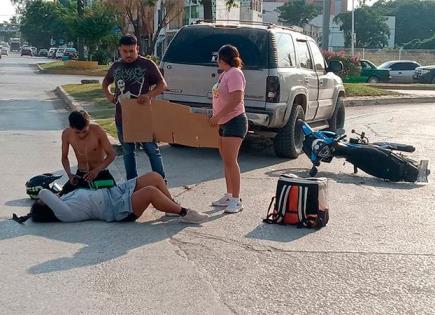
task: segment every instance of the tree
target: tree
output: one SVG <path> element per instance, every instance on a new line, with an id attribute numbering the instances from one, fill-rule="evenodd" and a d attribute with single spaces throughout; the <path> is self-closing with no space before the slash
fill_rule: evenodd
<path id="1" fill-rule="evenodd" d="M 385 22 L 387 18 L 383 16 L 377 11 L 367 6 L 363 6 L 355 10 L 355 23 L 356 43 L 356 47 L 365 48 L 382 48 L 387 46 L 390 33 L 388 26 Z M 337 15 L 334 19 L 336 23 L 341 25 L 340 28 L 344 32 L 346 48 L 351 46 L 351 36 L 352 24 L 351 11 Z"/>
<path id="2" fill-rule="evenodd" d="M 69 17 L 67 22 L 71 32 L 76 38 L 79 38 L 88 49 L 88 58 L 89 60 L 96 49 L 103 39 L 111 35 L 116 24 L 116 17 L 112 8 L 100 2 L 96 2 L 90 7 L 85 7 L 81 16 L 77 15 Z"/>
<path id="3" fill-rule="evenodd" d="M 157 25 L 157 28 L 151 32 L 149 32 L 147 49 L 146 50 L 147 54 L 153 54 L 159 36 L 162 29 L 164 28 L 180 16 L 184 9 L 179 7 L 175 1 L 166 0 L 162 4 L 162 8 L 163 14 L 160 20 Z"/>
<path id="4" fill-rule="evenodd" d="M 294 0 L 296 1 L 291 1 L 282 6 L 281 6 L 276 9 L 279 14 L 279 21 L 284 23 L 288 25 L 293 25 L 302 26 L 308 20 L 310 20 L 315 17 L 320 13 L 320 9 L 312 4 L 307 4 L 302 0 Z"/>
<path id="5" fill-rule="evenodd" d="M 39 48 L 50 47 L 50 38 L 64 38 L 68 32 L 67 26 L 65 22 L 66 10 L 61 6 L 55 3 L 41 0 L 37 0 L 33 1 L 28 1 L 23 9 L 20 24 L 20 29 L 23 36 L 30 44 Z"/>
<path id="6" fill-rule="evenodd" d="M 432 37 L 435 32 L 435 2 L 431 1 L 407 0 L 388 1 L 382 0 L 373 5 L 373 9 L 384 15 L 395 16 L 396 18 L 395 40 L 397 45 L 401 46 L 409 42 L 414 39 L 419 39 L 424 40 Z"/>
<path id="7" fill-rule="evenodd" d="M 128 29 L 127 30 L 128 24 L 132 26 L 135 35 L 141 43 L 143 37 L 149 35 L 150 29 L 152 32 L 154 21 L 154 11 L 157 0 L 108 0 L 107 2 L 112 8 L 116 8 L 117 13 L 118 25 L 121 29 L 123 33 L 127 33 Z M 143 45 L 140 45 L 141 53 L 143 53 L 144 49 Z"/>

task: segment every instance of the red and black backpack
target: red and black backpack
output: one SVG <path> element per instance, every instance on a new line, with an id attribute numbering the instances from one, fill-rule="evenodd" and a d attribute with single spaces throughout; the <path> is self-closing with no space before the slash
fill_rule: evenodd
<path id="1" fill-rule="evenodd" d="M 323 227 L 328 223 L 329 217 L 329 210 L 327 192 L 327 178 L 301 178 L 294 175 L 290 174 L 280 176 L 277 184 L 276 195 L 272 199 L 268 209 L 267 216 L 264 222 L 269 223 L 296 225 L 300 228 L 302 227 L 319 229 Z"/>

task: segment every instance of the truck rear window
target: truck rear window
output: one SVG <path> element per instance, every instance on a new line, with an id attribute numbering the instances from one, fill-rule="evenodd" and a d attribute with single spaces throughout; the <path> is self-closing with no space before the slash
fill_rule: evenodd
<path id="1" fill-rule="evenodd" d="M 231 44 L 238 48 L 244 63 L 244 68 L 267 68 L 268 64 L 268 32 L 265 30 L 245 27 L 237 28 L 214 27 L 205 25 L 203 26 L 194 26 L 186 27 L 180 30 L 171 42 L 163 58 L 163 62 L 198 65 L 207 65 L 216 66 L 215 58 L 219 48 L 226 44 Z"/>

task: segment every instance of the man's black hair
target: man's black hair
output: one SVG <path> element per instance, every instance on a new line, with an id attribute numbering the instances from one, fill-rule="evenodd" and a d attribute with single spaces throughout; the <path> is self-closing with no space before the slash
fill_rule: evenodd
<path id="1" fill-rule="evenodd" d="M 137 45 L 138 42 L 136 36 L 131 34 L 127 34 L 127 35 L 122 36 L 119 41 L 119 46 L 125 45 L 126 46 Z"/>
<path id="2" fill-rule="evenodd" d="M 89 123 L 89 115 L 84 111 L 74 111 L 69 115 L 69 119 L 70 127 L 79 130 L 81 130 L 86 127 Z"/>

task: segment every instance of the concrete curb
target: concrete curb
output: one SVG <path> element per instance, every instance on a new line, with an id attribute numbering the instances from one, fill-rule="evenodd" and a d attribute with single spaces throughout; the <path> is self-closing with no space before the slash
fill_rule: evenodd
<path id="1" fill-rule="evenodd" d="M 64 90 L 62 86 L 58 86 L 54 91 L 57 96 L 62 100 L 63 100 L 67 107 L 70 111 L 77 111 L 84 110 L 84 108 L 70 95 Z M 120 149 L 121 147 L 119 141 L 113 137 L 113 136 L 106 132 L 107 135 L 109 140 L 118 156 L 120 153 Z"/>
<path id="2" fill-rule="evenodd" d="M 45 73 L 46 70 L 41 67 L 40 64 L 36 63 L 35 66 L 39 72 L 44 73 Z"/>
<path id="3" fill-rule="evenodd" d="M 366 84 L 369 86 L 376 88 L 384 89 L 389 90 L 426 90 L 431 91 L 435 90 L 435 84 L 395 84 L 381 83 L 378 83 L 374 84 Z"/>
<path id="4" fill-rule="evenodd" d="M 367 106 L 383 105 L 398 104 L 427 103 L 431 103 L 435 104 L 435 97 L 430 97 L 403 96 L 399 97 L 380 97 L 376 98 L 360 97 L 354 97 L 344 98 L 344 103 L 346 107 Z"/>
<path id="5" fill-rule="evenodd" d="M 72 96 L 71 96 L 64 90 L 62 86 L 58 86 L 55 90 L 55 94 L 64 101 L 70 110 L 71 111 L 77 111 L 84 110 L 84 109 L 77 101 L 76 102 Z"/>

